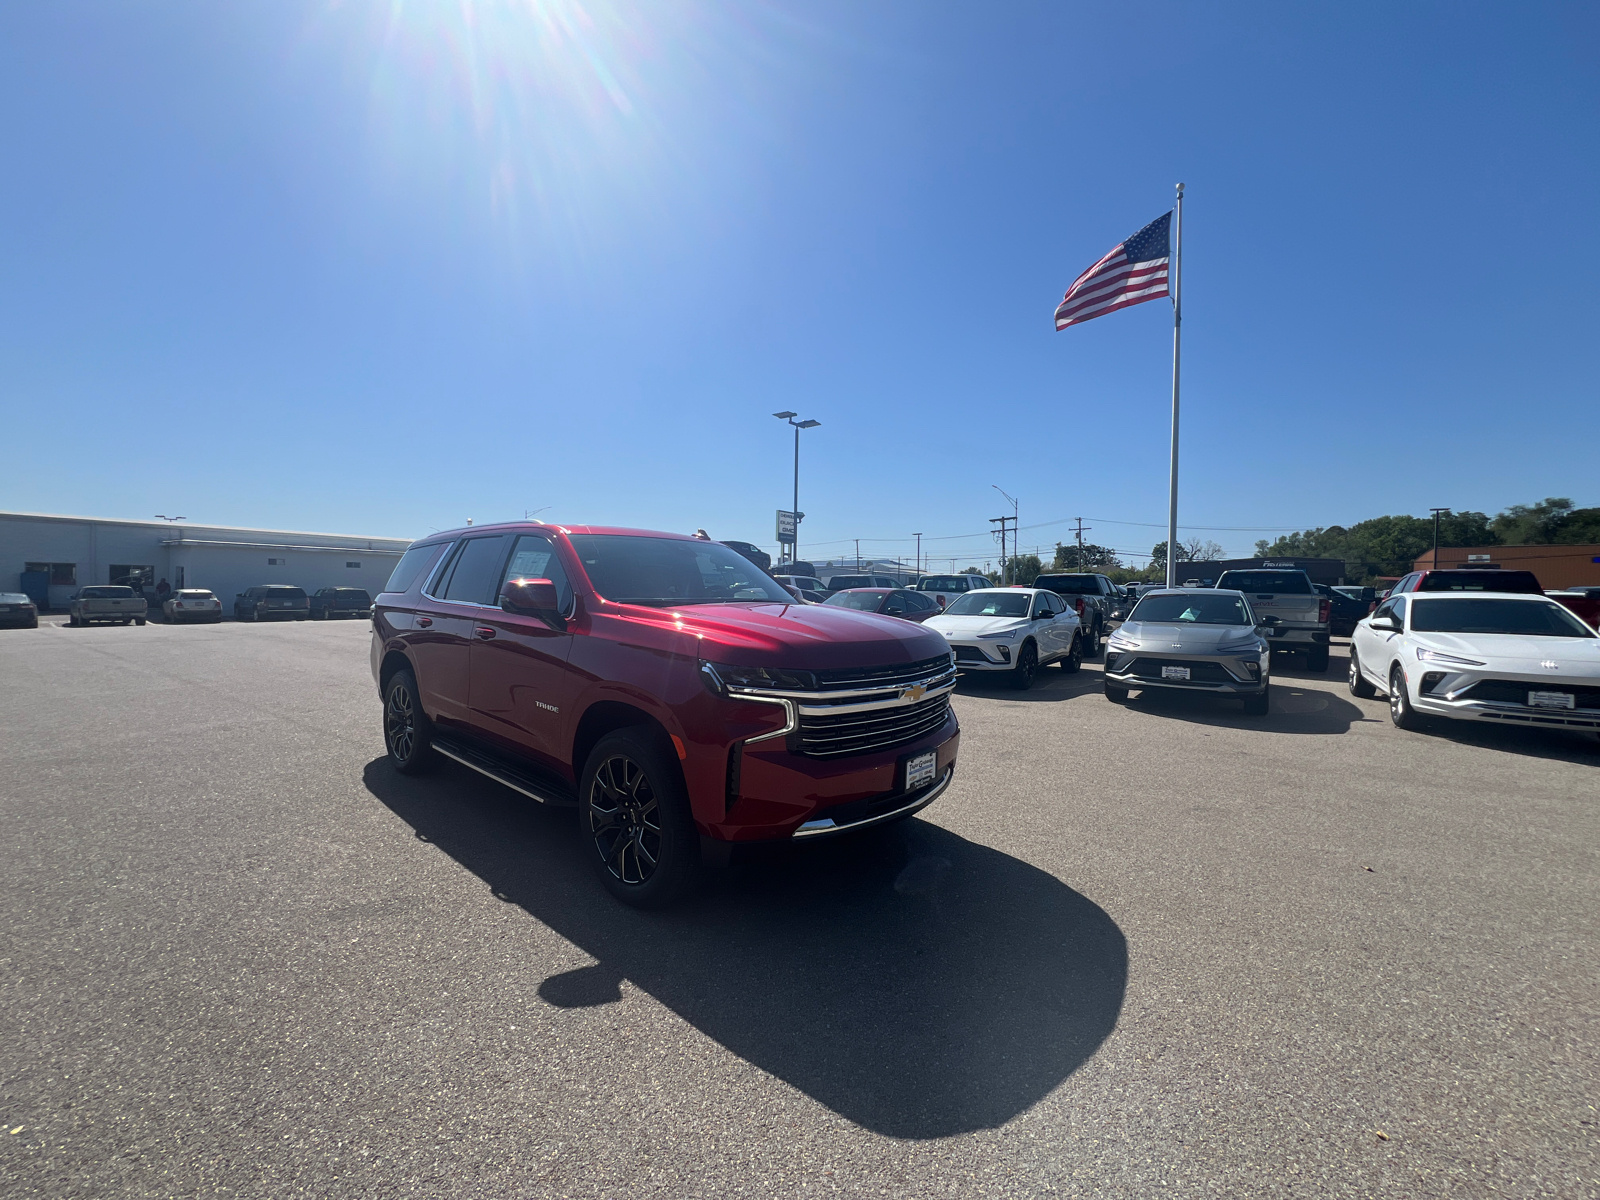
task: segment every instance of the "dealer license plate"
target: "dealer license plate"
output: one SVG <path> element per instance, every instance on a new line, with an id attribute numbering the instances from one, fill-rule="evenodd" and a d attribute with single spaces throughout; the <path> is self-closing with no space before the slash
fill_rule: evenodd
<path id="1" fill-rule="evenodd" d="M 1191 679 L 1191 668 L 1182 666 L 1162 666 L 1162 678 L 1176 680 L 1187 681 Z"/>
<path id="2" fill-rule="evenodd" d="M 1529 691 L 1528 696 L 1528 703 L 1530 707 L 1573 709 L 1575 705 L 1575 696 L 1570 693 L 1546 691 Z"/>
<path id="3" fill-rule="evenodd" d="M 909 791 L 933 782 L 936 774 L 937 760 L 937 751 L 929 751 L 906 760 L 906 769 L 905 790 Z"/>

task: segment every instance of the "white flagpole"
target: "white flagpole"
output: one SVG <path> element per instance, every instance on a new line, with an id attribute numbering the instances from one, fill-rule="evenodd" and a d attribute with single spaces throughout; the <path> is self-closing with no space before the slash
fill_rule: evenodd
<path id="1" fill-rule="evenodd" d="M 1174 316 L 1170 479 L 1169 484 L 1169 511 L 1166 574 L 1166 587 L 1175 587 L 1178 543 L 1177 532 L 1179 442 L 1179 380 L 1181 325 L 1181 233 L 1184 184 L 1180 182 L 1176 187 L 1176 199 L 1173 223 L 1173 255 L 1172 288 Z"/>

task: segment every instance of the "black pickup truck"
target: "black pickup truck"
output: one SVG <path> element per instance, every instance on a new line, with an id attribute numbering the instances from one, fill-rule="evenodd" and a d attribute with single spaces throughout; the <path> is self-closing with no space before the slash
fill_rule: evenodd
<path id="1" fill-rule="evenodd" d="M 314 619 L 324 620 L 351 617 L 370 618 L 372 609 L 372 598 L 365 590 L 348 587 L 328 587 L 316 591 L 310 598 L 310 616 Z"/>
<path id="2" fill-rule="evenodd" d="M 1085 641 L 1085 657 L 1093 657 L 1099 653 L 1104 642 L 1121 619 L 1112 615 L 1123 599 L 1120 589 L 1107 576 L 1096 573 L 1045 573 L 1038 576 L 1032 586 L 1056 593 L 1078 612 Z"/>

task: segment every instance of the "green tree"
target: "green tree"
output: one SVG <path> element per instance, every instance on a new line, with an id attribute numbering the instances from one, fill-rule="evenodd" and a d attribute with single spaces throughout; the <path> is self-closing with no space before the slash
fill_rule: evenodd
<path id="1" fill-rule="evenodd" d="M 1600 508 L 1577 509 L 1570 498 L 1549 497 L 1535 505 L 1514 505 L 1496 516 L 1489 524 L 1501 545 L 1551 544 L 1579 544 L 1600 542 Z"/>
<path id="2" fill-rule="evenodd" d="M 1102 571 L 1123 566 L 1115 552 L 1109 548 L 1090 543 L 1083 544 L 1081 563 L 1079 557 L 1079 548 L 1076 542 L 1068 543 L 1057 542 L 1050 570 L 1055 571 Z"/>

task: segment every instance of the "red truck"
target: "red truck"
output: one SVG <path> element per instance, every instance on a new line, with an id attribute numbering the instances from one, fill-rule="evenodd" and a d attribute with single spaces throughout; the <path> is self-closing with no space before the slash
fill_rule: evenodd
<path id="1" fill-rule="evenodd" d="M 750 844 L 795 842 L 845 834 L 910 816 L 942 795 L 952 781 L 960 732 L 950 701 L 956 678 L 950 648 L 938 633 L 899 619 L 837 607 L 796 603 L 771 577 L 730 548 L 697 538 L 625 529 L 520 522 L 439 533 L 409 547 L 374 606 L 371 666 L 383 703 L 383 727 L 389 760 L 403 774 L 422 772 L 443 755 L 540 802 L 575 805 L 585 849 L 610 892 L 630 904 L 660 907 L 686 892 L 706 864 L 724 864 Z"/>

